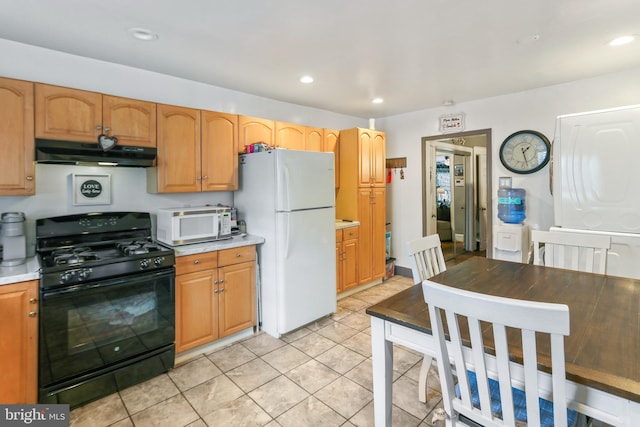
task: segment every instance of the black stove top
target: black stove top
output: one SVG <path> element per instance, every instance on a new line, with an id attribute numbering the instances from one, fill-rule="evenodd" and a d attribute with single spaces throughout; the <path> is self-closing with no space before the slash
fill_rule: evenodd
<path id="1" fill-rule="evenodd" d="M 37 251 L 42 264 L 41 286 L 46 289 L 67 286 L 129 274 L 133 274 L 172 267 L 176 261 L 173 250 L 153 241 L 151 235 L 151 221 L 149 213 L 125 212 L 79 214 L 36 220 L 36 235 Z"/>

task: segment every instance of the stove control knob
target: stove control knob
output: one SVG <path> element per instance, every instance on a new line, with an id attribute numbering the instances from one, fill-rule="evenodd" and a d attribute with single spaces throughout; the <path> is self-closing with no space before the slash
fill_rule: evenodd
<path id="1" fill-rule="evenodd" d="M 149 267 L 149 260 L 147 259 L 142 259 L 140 262 L 140 267 L 141 269 L 145 269 Z"/>
<path id="2" fill-rule="evenodd" d="M 84 280 L 88 278 L 91 274 L 92 273 L 92 269 L 90 268 L 85 268 L 80 271 L 78 275 L 79 280 Z"/>
<path id="3" fill-rule="evenodd" d="M 162 266 L 165 259 L 164 257 L 156 257 L 154 260 L 154 264 L 157 268 L 158 267 Z"/>
<path id="4" fill-rule="evenodd" d="M 68 282 L 71 277 L 71 273 L 69 272 L 65 272 L 60 275 L 60 282 L 63 283 Z"/>

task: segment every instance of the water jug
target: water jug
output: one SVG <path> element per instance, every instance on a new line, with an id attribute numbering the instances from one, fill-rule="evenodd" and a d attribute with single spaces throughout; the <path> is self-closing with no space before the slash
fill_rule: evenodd
<path id="1" fill-rule="evenodd" d="M 505 188 L 507 187 L 498 189 L 498 217 L 502 222 L 510 224 L 518 224 L 524 222 L 526 217 L 525 212 L 525 204 L 526 194 L 525 189 L 519 188 Z"/>

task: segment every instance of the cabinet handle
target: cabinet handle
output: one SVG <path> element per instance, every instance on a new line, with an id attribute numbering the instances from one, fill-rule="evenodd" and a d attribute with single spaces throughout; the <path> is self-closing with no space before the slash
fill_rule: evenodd
<path id="1" fill-rule="evenodd" d="M 198 259 L 194 260 L 194 264 L 196 264 L 196 265 L 200 263 L 200 261 L 201 260 Z"/>
<path id="2" fill-rule="evenodd" d="M 29 317 L 36 317 L 37 313 L 35 311 L 31 311 L 30 313 L 29 311 Z"/>
<path id="3" fill-rule="evenodd" d="M 208 175 L 207 177 L 206 175 L 202 177 L 202 180 L 207 180 L 208 179 Z"/>
<path id="4" fill-rule="evenodd" d="M 221 284 L 225 282 L 224 279 L 222 279 L 218 282 Z"/>
<path id="5" fill-rule="evenodd" d="M 95 129 L 97 130 L 101 130 L 102 128 L 102 126 L 100 125 L 96 125 Z"/>
<path id="6" fill-rule="evenodd" d="M 37 303 L 37 299 L 36 298 L 32 298 L 28 301 L 32 304 L 36 304 Z"/>
<path id="7" fill-rule="evenodd" d="M 107 133 L 111 130 L 110 129 L 109 127 L 105 127 L 104 130 L 105 133 Z"/>
<path id="8" fill-rule="evenodd" d="M 33 176 L 27 176 L 26 179 L 27 181 L 31 181 L 33 180 Z"/>
<path id="9" fill-rule="evenodd" d="M 214 280 L 214 285 L 218 284 L 220 282 L 218 280 Z"/>
<path id="10" fill-rule="evenodd" d="M 218 293 L 219 292 L 218 289 L 214 289 L 214 293 Z"/>
<path id="11" fill-rule="evenodd" d="M 237 258 L 238 256 L 238 258 L 242 256 L 241 253 L 237 253 L 236 256 Z"/>
<path id="12" fill-rule="evenodd" d="M 224 292 L 224 290 L 226 289 L 222 288 L 220 289 L 220 293 Z"/>
<path id="13" fill-rule="evenodd" d="M 198 176 L 196 178 L 197 182 L 198 181 L 202 180 L 202 177 Z"/>

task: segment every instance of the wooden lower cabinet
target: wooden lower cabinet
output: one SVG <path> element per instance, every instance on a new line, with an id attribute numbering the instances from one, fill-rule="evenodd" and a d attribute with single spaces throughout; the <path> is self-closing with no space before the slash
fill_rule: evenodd
<path id="1" fill-rule="evenodd" d="M 256 324 L 256 287 L 255 244 L 242 247 L 180 257 L 176 260 L 176 352 L 179 353 L 203 345 L 253 326 Z"/>
<path id="2" fill-rule="evenodd" d="M 0 367 L 0 401 L 4 404 L 32 404 L 37 403 L 37 370 L 38 296 L 39 282 L 35 280 L 0 286 Z"/>
<path id="3" fill-rule="evenodd" d="M 359 285 L 358 266 L 359 242 L 359 231 L 358 227 L 351 227 L 336 231 L 336 247 L 337 287 L 336 291 L 339 293 Z"/>

